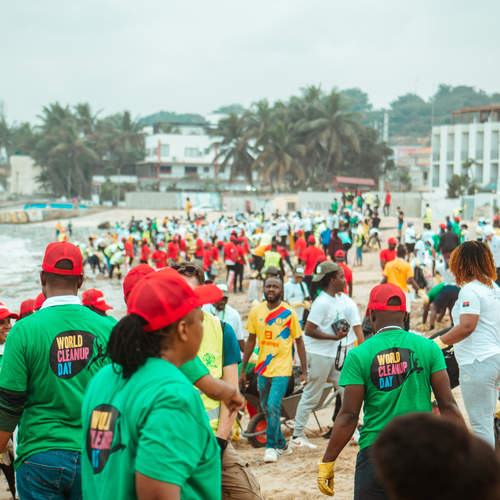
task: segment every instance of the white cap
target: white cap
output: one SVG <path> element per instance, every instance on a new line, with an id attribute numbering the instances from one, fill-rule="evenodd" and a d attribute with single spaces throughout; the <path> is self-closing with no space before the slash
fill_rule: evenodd
<path id="1" fill-rule="evenodd" d="M 483 217 L 481 217 L 477 220 L 480 222 L 485 222 L 485 218 Z"/>
<path id="2" fill-rule="evenodd" d="M 489 236 L 493 234 L 493 229 L 489 226 L 488 226 L 483 229 L 483 233 L 485 236 Z"/>

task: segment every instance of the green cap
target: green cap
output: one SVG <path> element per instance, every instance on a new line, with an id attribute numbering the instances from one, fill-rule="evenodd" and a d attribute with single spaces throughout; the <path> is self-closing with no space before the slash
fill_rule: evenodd
<path id="1" fill-rule="evenodd" d="M 298 265 L 293 268 L 293 274 L 298 277 L 303 277 L 305 272 L 305 270 L 304 266 L 300 265 Z"/>
<path id="2" fill-rule="evenodd" d="M 272 266 L 268 266 L 264 271 L 266 275 L 277 275 L 281 272 L 280 271 L 276 266 L 270 265 Z"/>
<path id="3" fill-rule="evenodd" d="M 336 263 L 329 261 L 324 261 L 318 265 L 315 276 L 313 278 L 312 282 L 317 282 L 321 280 L 324 276 L 330 273 L 335 272 L 340 270 L 340 268 Z"/>

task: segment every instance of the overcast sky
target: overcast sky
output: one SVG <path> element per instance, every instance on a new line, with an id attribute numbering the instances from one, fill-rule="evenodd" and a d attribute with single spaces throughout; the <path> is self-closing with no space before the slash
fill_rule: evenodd
<path id="1" fill-rule="evenodd" d="M 88 101 L 94 110 L 108 114 L 126 109 L 144 116 L 161 110 L 207 114 L 222 105 L 240 103 L 246 106 L 259 99 L 286 99 L 306 85 L 321 84 L 324 89 L 358 87 L 368 93 L 375 107 L 385 107 L 399 95 L 414 91 L 426 99 L 438 83 L 474 85 L 490 93 L 500 91 L 499 36 L 500 2 L 495 0 L 239 0 L 21 0 L 2 3 L 0 20 L 0 100 L 4 101 L 9 122 L 33 121 L 44 105 L 57 101 L 66 105 Z"/>

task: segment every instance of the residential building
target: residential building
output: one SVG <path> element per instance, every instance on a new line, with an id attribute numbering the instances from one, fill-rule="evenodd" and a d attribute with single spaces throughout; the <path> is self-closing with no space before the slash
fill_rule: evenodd
<path id="1" fill-rule="evenodd" d="M 412 191 L 421 192 L 425 192 L 430 191 L 430 180 L 431 158 L 432 149 L 429 147 L 427 148 L 421 149 L 409 154 L 409 159 L 408 172 L 411 179 Z"/>
<path id="2" fill-rule="evenodd" d="M 448 182 L 454 174 L 461 175 L 466 173 L 473 178 L 478 186 L 483 187 L 497 184 L 499 172 L 500 111 L 500 105 L 466 108 L 452 112 L 452 124 L 432 127 L 432 152 L 431 185 L 432 191 L 446 193 Z M 475 163 L 468 169 L 462 168 L 462 163 L 468 159 L 472 159 Z"/>
<path id="3" fill-rule="evenodd" d="M 26 196 L 30 196 L 43 193 L 42 184 L 37 180 L 42 171 L 41 167 L 37 165 L 31 157 L 22 155 L 12 155 L 9 160 L 10 164 L 10 177 L 7 179 L 8 189 L 11 195 Z"/>

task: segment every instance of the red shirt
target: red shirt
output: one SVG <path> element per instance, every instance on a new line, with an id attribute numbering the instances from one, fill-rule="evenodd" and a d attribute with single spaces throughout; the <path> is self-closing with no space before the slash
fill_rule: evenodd
<path id="1" fill-rule="evenodd" d="M 302 250 L 303 252 L 306 248 L 307 247 L 305 239 L 301 236 L 295 242 L 295 256 L 296 256 L 300 257 Z"/>
<path id="2" fill-rule="evenodd" d="M 198 238 L 196 242 L 196 246 L 195 255 L 196 258 L 203 258 L 205 252 L 204 251 L 203 241 L 199 238 Z"/>
<path id="3" fill-rule="evenodd" d="M 282 259 L 285 260 L 285 259 L 289 254 L 285 247 L 283 246 L 279 246 L 278 245 L 277 250 L 281 255 Z"/>
<path id="4" fill-rule="evenodd" d="M 348 284 L 352 282 L 353 281 L 353 277 L 351 269 L 345 264 L 342 262 L 335 262 L 344 270 L 344 274 L 346 281 L 346 286 L 344 290 L 345 293 L 348 294 Z"/>
<path id="5" fill-rule="evenodd" d="M 217 246 L 214 246 L 212 250 L 213 259 L 214 261 L 218 261 L 219 259 L 219 250 Z"/>
<path id="6" fill-rule="evenodd" d="M 388 205 L 392 202 L 391 201 L 392 195 L 390 193 L 386 193 L 385 198 L 385 204 Z"/>
<path id="7" fill-rule="evenodd" d="M 396 259 L 397 255 L 397 250 L 392 250 L 392 251 L 387 248 L 387 249 L 382 250 L 379 255 L 380 261 L 385 261 L 387 265 L 387 263 L 392 261 Z"/>
<path id="8" fill-rule="evenodd" d="M 237 244 L 239 245 L 236 245 L 236 251 L 237 253 L 236 262 L 240 264 L 245 264 L 245 260 L 244 258 L 245 254 L 245 250 L 243 246 L 241 244 Z"/>
<path id="9" fill-rule="evenodd" d="M 127 240 L 124 245 L 125 253 L 126 257 L 133 257 L 134 255 L 134 248 L 132 242 L 131 242 Z"/>
<path id="10" fill-rule="evenodd" d="M 187 251 L 186 250 L 186 246 L 187 244 L 185 239 L 181 239 L 180 242 L 180 250 L 183 252 Z"/>
<path id="11" fill-rule="evenodd" d="M 148 245 L 147 244 L 143 244 L 141 251 L 141 260 L 148 260 L 149 256 L 151 252 Z"/>
<path id="12" fill-rule="evenodd" d="M 203 255 L 203 264 L 204 270 L 208 272 L 210 271 L 213 255 L 213 249 L 206 249 Z"/>
<path id="13" fill-rule="evenodd" d="M 245 254 L 250 254 L 250 245 L 247 238 L 245 238 L 243 242 L 243 246 L 245 251 Z"/>
<path id="14" fill-rule="evenodd" d="M 237 257 L 236 248 L 236 247 L 234 243 L 230 241 L 224 247 L 224 256 L 225 260 L 230 260 L 234 262 L 236 262 Z"/>
<path id="15" fill-rule="evenodd" d="M 318 261 L 318 257 L 326 255 L 323 250 L 313 245 L 311 245 L 301 252 L 300 256 L 300 260 L 303 260 L 305 263 L 305 270 L 304 274 L 307 276 L 312 276 L 314 272 L 316 265 Z"/>
<path id="16" fill-rule="evenodd" d="M 155 250 L 152 254 L 151 258 L 154 262 L 155 260 L 156 268 L 158 269 L 165 268 L 166 266 L 167 253 L 165 251 L 159 250 Z"/>
<path id="17" fill-rule="evenodd" d="M 179 244 L 173 241 L 169 241 L 167 248 L 168 254 L 168 258 L 173 260 L 175 262 L 177 261 L 179 253 Z"/>

